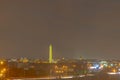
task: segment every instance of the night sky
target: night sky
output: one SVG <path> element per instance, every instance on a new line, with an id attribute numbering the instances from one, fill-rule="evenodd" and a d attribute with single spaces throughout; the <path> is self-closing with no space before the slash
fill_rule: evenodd
<path id="1" fill-rule="evenodd" d="M 63 58 L 61 57 L 70 58 L 79 58 L 81 55 L 83 58 L 102 59 L 119 59 L 120 57 L 120 0 L 1 0 L 0 3 L 0 58 L 18 58 L 22 57 L 35 58 L 47 59 L 48 57 L 48 49 L 50 42 L 53 46 L 53 49 L 54 59 L 57 58 Z"/>

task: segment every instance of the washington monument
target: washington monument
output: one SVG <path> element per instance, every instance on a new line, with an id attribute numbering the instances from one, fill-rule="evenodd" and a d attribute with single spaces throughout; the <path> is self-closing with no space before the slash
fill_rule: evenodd
<path id="1" fill-rule="evenodd" d="M 52 49 L 52 44 L 50 44 L 49 47 L 49 63 L 52 63 L 53 62 L 53 58 Z"/>

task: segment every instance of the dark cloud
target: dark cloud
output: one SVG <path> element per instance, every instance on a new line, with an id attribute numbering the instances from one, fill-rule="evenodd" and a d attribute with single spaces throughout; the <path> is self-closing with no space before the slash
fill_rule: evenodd
<path id="1" fill-rule="evenodd" d="M 14 57 L 19 57 L 40 58 L 47 58 L 48 56 L 48 47 L 51 42 L 53 44 L 54 56 L 56 58 L 66 57 L 67 58 L 79 58 L 79 56 L 82 56 L 86 58 L 97 58 L 102 59 L 100 58 L 108 59 L 115 58 L 119 59 L 120 55 L 119 56 L 120 50 L 120 42 L 119 44 L 120 38 L 120 12 L 119 7 L 120 9 L 120 1 L 118 0 L 73 0 L 65 0 L 67 1 L 61 0 L 44 0 L 40 1 L 38 0 L 34 1 L 32 0 L 20 1 L 12 0 L 14 1 L 9 1 L 5 0 L 7 1 L 0 1 L 0 56 L 3 57 L 7 58 Z"/>

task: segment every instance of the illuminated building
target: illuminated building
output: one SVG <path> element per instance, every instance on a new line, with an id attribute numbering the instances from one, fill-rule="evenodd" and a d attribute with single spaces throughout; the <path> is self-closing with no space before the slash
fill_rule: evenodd
<path id="1" fill-rule="evenodd" d="M 49 48 L 49 63 L 52 63 L 53 59 L 52 52 L 52 45 L 50 43 Z"/>

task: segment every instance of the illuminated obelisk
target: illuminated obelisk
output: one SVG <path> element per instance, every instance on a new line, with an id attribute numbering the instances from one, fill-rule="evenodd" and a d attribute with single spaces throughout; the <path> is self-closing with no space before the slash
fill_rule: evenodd
<path id="1" fill-rule="evenodd" d="M 52 63 L 53 59 L 52 52 L 52 45 L 50 43 L 49 48 L 49 63 Z"/>

